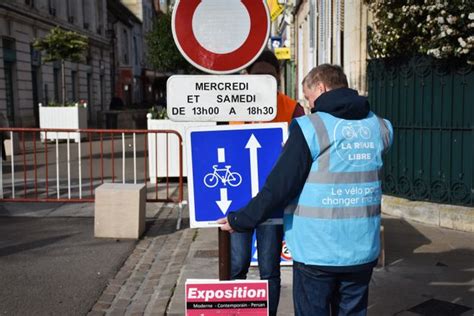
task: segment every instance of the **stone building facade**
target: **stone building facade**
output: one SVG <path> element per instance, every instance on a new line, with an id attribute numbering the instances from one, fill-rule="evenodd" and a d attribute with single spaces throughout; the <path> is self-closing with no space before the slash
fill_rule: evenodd
<path id="1" fill-rule="evenodd" d="M 367 94 L 366 64 L 367 56 L 367 28 L 370 22 L 370 17 L 367 6 L 363 1 L 355 0 L 286 0 L 285 5 L 286 10 L 280 17 L 277 23 L 289 25 L 285 28 L 279 28 L 283 30 L 292 27 L 294 32 L 291 38 L 292 58 L 295 63 L 292 81 L 294 85 L 296 99 L 303 99 L 301 82 L 305 75 L 315 66 L 326 63 L 337 64 L 343 67 L 347 75 L 350 87 L 357 90 L 362 94 Z"/>
<path id="2" fill-rule="evenodd" d="M 110 101 L 111 93 L 111 52 L 110 41 L 107 36 L 107 9 L 106 0 L 12 0 L 0 2 L 0 111 L 6 113 L 9 120 L 10 126 L 21 127 L 39 126 L 38 103 L 45 103 L 61 100 L 61 76 L 59 63 L 42 63 L 41 58 L 41 53 L 34 50 L 32 46 L 34 39 L 44 37 L 52 27 L 57 26 L 80 33 L 89 39 L 89 49 L 83 63 L 76 63 L 66 62 L 65 77 L 67 99 L 71 101 L 86 100 L 88 104 L 88 117 L 91 126 L 96 125 L 99 118 L 98 113 L 107 107 Z"/>
<path id="3" fill-rule="evenodd" d="M 126 6 L 120 0 L 107 0 L 108 22 L 108 27 L 112 50 L 111 60 L 112 64 L 112 77 L 113 97 L 121 99 L 124 105 L 128 106 L 139 103 L 142 99 L 141 70 L 141 64 L 143 63 L 142 28 L 142 23 L 138 17 Z"/>
<path id="4" fill-rule="evenodd" d="M 114 70 L 116 75 L 113 80 L 114 92 L 114 96 L 121 98 L 126 106 L 130 106 L 142 104 L 149 104 L 153 103 L 153 82 L 155 78 L 155 73 L 151 68 L 147 60 L 147 55 L 148 49 L 146 39 L 146 34 L 152 30 L 153 24 L 153 20 L 157 13 L 155 8 L 156 4 L 151 0 L 108 0 L 109 20 L 109 29 L 113 35 L 113 40 L 115 51 Z"/>

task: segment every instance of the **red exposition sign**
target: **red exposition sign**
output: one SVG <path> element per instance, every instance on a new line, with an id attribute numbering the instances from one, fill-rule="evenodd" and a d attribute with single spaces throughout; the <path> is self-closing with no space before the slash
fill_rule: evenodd
<path id="1" fill-rule="evenodd" d="M 207 280 L 190 279 L 186 281 L 186 293 L 185 297 L 186 303 L 186 316 L 217 315 L 227 315 L 268 316 L 268 282 L 265 280 L 247 280 L 229 281 Z"/>

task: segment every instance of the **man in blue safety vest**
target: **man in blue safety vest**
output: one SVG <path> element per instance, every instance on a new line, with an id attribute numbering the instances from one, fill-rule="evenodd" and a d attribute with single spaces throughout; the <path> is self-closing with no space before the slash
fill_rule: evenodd
<path id="1" fill-rule="evenodd" d="M 312 108 L 312 114 L 295 119 L 290 126 L 290 135 L 276 164 L 261 191 L 244 207 L 219 220 L 222 231 L 246 231 L 253 228 L 270 216 L 273 210 L 285 207 L 284 228 L 288 246 L 293 257 L 293 298 L 296 315 L 366 315 L 369 282 L 380 251 L 380 230 L 382 153 L 388 150 L 392 143 L 393 131 L 390 122 L 375 115 L 370 109 L 367 99 L 348 87 L 347 79 L 341 67 L 325 64 L 312 69 L 303 81 L 303 91 Z"/>
<path id="2" fill-rule="evenodd" d="M 280 274 L 281 248 L 283 236 L 283 228 L 281 224 L 269 225 L 263 223 L 255 228 L 255 233 L 257 242 L 258 254 L 258 266 L 261 280 L 268 280 L 269 294 L 269 316 L 276 316 L 279 303 L 281 280 Z M 232 234 L 230 239 L 231 253 L 231 279 L 246 279 L 251 262 L 253 229 L 247 232 Z M 279 81 L 280 67 L 279 62 L 274 53 L 268 50 L 264 50 L 254 62 L 247 68 L 247 72 L 254 75 L 261 74 L 266 74 L 271 75 Z M 285 122 L 290 123 L 293 118 L 304 115 L 304 109 L 294 100 L 279 91 L 277 94 L 277 116 L 270 122 Z M 244 122 L 230 122 L 229 124 L 242 123 Z M 278 209 L 281 212 L 283 208 Z"/>

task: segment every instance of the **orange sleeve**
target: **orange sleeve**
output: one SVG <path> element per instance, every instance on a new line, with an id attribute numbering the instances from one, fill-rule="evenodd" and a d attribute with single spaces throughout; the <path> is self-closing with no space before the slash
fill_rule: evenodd
<path id="1" fill-rule="evenodd" d="M 270 122 L 287 122 L 288 124 L 291 122 L 292 118 L 297 102 L 284 94 L 280 92 L 278 92 L 277 101 L 277 113 L 276 117 Z"/>

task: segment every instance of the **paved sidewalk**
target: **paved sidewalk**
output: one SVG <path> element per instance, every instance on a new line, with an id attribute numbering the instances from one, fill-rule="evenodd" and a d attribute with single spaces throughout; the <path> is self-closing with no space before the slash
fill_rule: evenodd
<path id="1" fill-rule="evenodd" d="M 88 315 L 184 315 L 184 284 L 187 278 L 218 278 L 218 268 L 217 229 L 190 229 L 187 207 L 184 212 L 184 219 L 181 230 L 176 232 L 177 208 L 172 205 L 166 205 L 159 211 L 156 219 L 143 238 L 138 243 L 136 248 L 117 274 L 109 283 Z M 291 315 L 293 309 L 291 301 L 291 268 L 283 268 L 282 276 L 281 315 Z M 252 268 L 249 278 L 257 278 L 257 269 Z"/>
<path id="2" fill-rule="evenodd" d="M 195 231 L 190 229 L 175 230 L 177 209 L 172 205 L 165 205 L 160 211 L 155 221 L 147 231 L 145 237 L 138 242 L 137 246 L 115 277 L 110 282 L 88 315 L 144 315 L 164 315 L 169 302 L 173 294 L 183 265 L 194 236 Z M 188 225 L 186 220 L 184 226 Z"/>
<path id="3" fill-rule="evenodd" d="M 199 229 L 196 234 L 196 237 L 190 248 L 185 264 L 182 269 L 174 294 L 167 310 L 167 315 L 174 316 L 183 315 L 185 308 L 185 285 L 186 279 L 218 279 L 218 251 L 217 247 L 218 241 L 218 232 L 214 227 L 209 229 Z M 292 290 L 292 271 L 291 267 L 282 267 L 281 271 L 282 275 L 282 279 L 279 309 L 279 315 L 293 315 Z M 248 278 L 251 279 L 258 279 L 258 267 L 251 267 Z"/>
<path id="4" fill-rule="evenodd" d="M 369 315 L 436 315 L 440 316 L 467 315 L 474 315 L 474 288 L 474 234 L 460 232 L 422 225 L 386 216 L 383 220 L 385 231 L 387 264 L 385 268 L 379 268 L 374 271 L 370 287 Z M 213 229 L 200 229 L 195 240 L 191 246 L 176 289 L 167 310 L 167 315 L 183 315 L 184 307 L 184 285 L 187 278 L 217 278 L 217 257 L 207 258 L 207 255 L 217 254 L 217 232 Z M 282 272 L 282 288 L 278 315 L 293 315 L 292 292 L 292 267 L 283 267 Z M 253 268 L 249 278 L 258 279 L 257 268 Z M 409 312 L 410 308 L 420 313 Z M 462 305 L 467 307 L 463 312 Z"/>
<path id="5" fill-rule="evenodd" d="M 371 283 L 369 306 L 369 315 L 433 315 L 431 308 L 437 309 L 439 315 L 474 315 L 474 234 L 460 232 L 422 225 L 386 216 L 383 220 L 385 230 L 387 267 L 375 270 Z M 214 279 L 218 277 L 217 229 L 188 229 L 187 208 L 182 230 L 175 231 L 177 209 L 164 207 L 150 229 L 120 270 L 101 295 L 89 315 L 184 315 L 184 284 L 188 278 Z M 282 288 L 279 315 L 293 315 L 291 267 L 284 267 L 282 271 Z M 253 267 L 249 278 L 258 278 L 257 269 Z"/>

